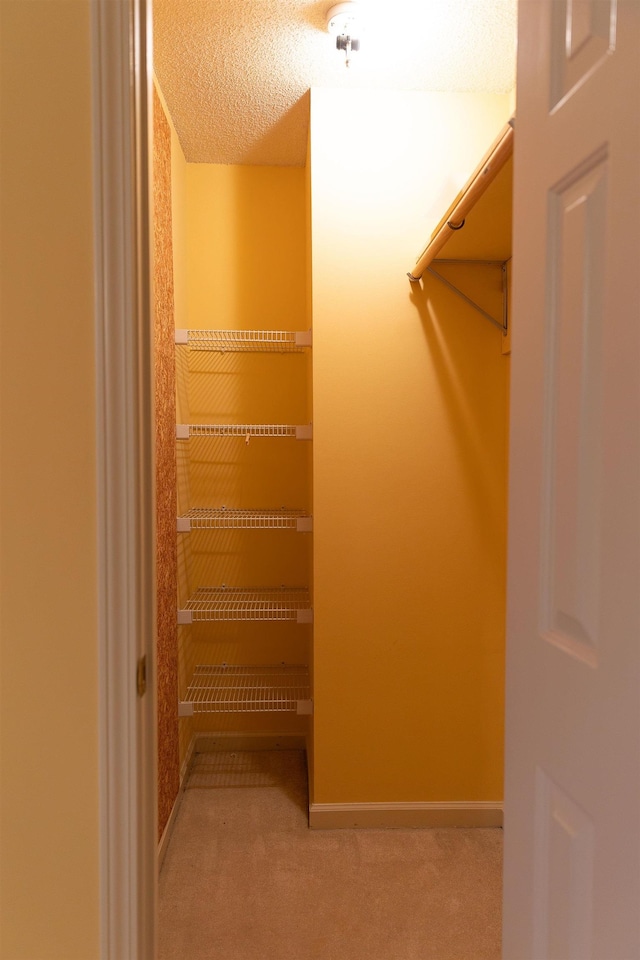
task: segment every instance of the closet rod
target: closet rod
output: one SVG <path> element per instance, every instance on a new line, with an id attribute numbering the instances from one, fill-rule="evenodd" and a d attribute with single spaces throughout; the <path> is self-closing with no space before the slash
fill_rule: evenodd
<path id="1" fill-rule="evenodd" d="M 463 227 L 465 218 L 513 153 L 514 119 L 507 123 L 474 172 L 463 190 L 434 232 L 429 243 L 419 257 L 413 270 L 407 274 L 410 282 L 418 282 L 426 270 L 453 233 Z"/>

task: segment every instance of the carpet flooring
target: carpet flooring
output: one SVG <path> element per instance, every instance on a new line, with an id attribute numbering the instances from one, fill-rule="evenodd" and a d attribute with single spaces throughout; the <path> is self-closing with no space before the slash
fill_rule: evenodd
<path id="1" fill-rule="evenodd" d="M 497 829 L 369 830 L 310 831 L 307 824 L 307 782 L 304 752 L 293 750 L 196 754 L 159 879 L 159 960 L 500 960 L 502 830 Z"/>

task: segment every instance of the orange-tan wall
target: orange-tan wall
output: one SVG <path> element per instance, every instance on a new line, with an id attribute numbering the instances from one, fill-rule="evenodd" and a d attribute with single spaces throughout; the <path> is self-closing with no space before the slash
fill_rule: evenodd
<path id="1" fill-rule="evenodd" d="M 494 801 L 502 798 L 503 687 L 506 500 L 506 418 L 508 361 L 501 353 L 501 333 L 434 280 L 412 287 L 405 277 L 442 214 L 510 114 L 508 97 L 313 89 L 311 103 L 311 181 L 314 415 L 314 802 Z"/>
<path id="2" fill-rule="evenodd" d="M 264 329 L 301 330 L 308 328 L 306 269 L 305 179 L 304 169 L 186 164 L 186 300 L 189 329 Z M 305 354 L 247 354 L 191 352 L 178 347 L 178 406 L 193 423 L 308 423 L 311 418 L 307 386 L 308 358 Z M 204 438 L 178 442 L 181 507 L 279 508 L 309 508 L 309 443 L 290 439 L 217 439 Z M 180 585 L 181 603 L 199 586 L 253 586 L 274 585 L 305 586 L 309 584 L 310 536 L 286 530 L 201 532 L 179 535 L 185 573 Z M 185 625 L 178 630 L 183 651 L 182 694 L 195 663 L 308 663 L 311 627 L 293 623 Z M 305 733 L 309 721 L 291 714 L 222 714 L 195 718 L 194 731 L 288 733 Z"/>
<path id="3" fill-rule="evenodd" d="M 176 616 L 177 602 L 177 544 L 176 540 L 177 484 L 175 429 L 176 419 L 176 386 L 172 209 L 172 132 L 157 92 L 153 92 L 153 277 L 154 339 L 153 362 L 154 377 L 155 465 L 156 639 L 156 672 L 158 839 L 162 837 L 179 790 L 179 743 L 177 709 L 178 695 L 178 661 Z"/>
<path id="4" fill-rule="evenodd" d="M 0 954 L 4 960 L 90 960 L 99 956 L 98 694 L 97 663 L 95 418 L 90 30 L 88 0 L 70 2 L 6 0 L 1 4 L 2 170 L 2 369 L 0 379 L 2 473 L 1 520 L 2 686 L 0 696 L 2 743 L 1 830 L 2 909 Z"/>
<path id="5" fill-rule="evenodd" d="M 171 230 L 173 293 L 173 326 L 178 329 L 188 329 L 186 226 L 187 209 L 186 192 L 187 164 L 169 112 L 157 81 L 155 87 L 161 110 L 170 130 L 171 158 Z M 174 719 L 178 729 L 178 778 L 184 777 L 193 733 L 193 723 L 188 717 L 177 721 L 178 697 L 184 695 L 184 679 L 192 662 L 184 630 L 176 628 L 174 638 L 177 648 L 178 675 L 180 679 L 173 701 Z M 176 373 L 176 401 L 175 422 L 189 422 L 188 398 L 183 388 L 186 356 L 172 345 L 172 359 Z M 190 499 L 188 485 L 188 472 L 185 468 L 185 450 L 177 445 L 177 473 L 176 508 L 178 513 L 188 508 Z M 178 595 L 185 596 L 188 592 L 189 539 L 184 537 L 177 537 L 177 579 Z M 177 606 L 177 597 L 174 606 L 174 626 Z M 159 754 L 163 749 L 163 743 L 159 741 Z M 175 540 L 175 521 L 172 533 Z"/>
<path id="6" fill-rule="evenodd" d="M 186 190 L 187 164 L 170 115 L 163 102 L 163 108 L 171 130 L 171 166 L 172 212 L 173 266 L 174 284 L 174 310 L 175 326 L 180 329 L 188 327 L 187 282 L 186 218 L 187 214 L 186 203 Z"/>

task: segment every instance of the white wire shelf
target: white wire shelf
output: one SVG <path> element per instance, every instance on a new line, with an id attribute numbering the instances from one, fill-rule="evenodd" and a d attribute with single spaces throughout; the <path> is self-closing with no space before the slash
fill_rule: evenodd
<path id="1" fill-rule="evenodd" d="M 175 341 L 176 345 L 187 345 L 191 350 L 229 352 L 301 352 L 312 344 L 311 331 L 253 330 L 175 330 Z"/>
<path id="2" fill-rule="evenodd" d="M 188 600 L 185 607 L 178 610 L 178 624 L 183 625 L 199 622 L 261 621 L 288 621 L 303 624 L 313 623 L 313 613 L 310 602 L 309 590 L 305 587 L 222 587 L 199 587 Z"/>
<path id="3" fill-rule="evenodd" d="M 185 716 L 204 713 L 249 712 L 294 712 L 300 714 L 312 714 L 308 667 L 304 665 L 239 665 L 217 664 L 196 666 L 191 683 L 187 690 L 187 699 L 179 703 L 179 716 Z"/>
<path id="4" fill-rule="evenodd" d="M 312 440 L 312 425 L 266 424 L 176 424 L 176 439 L 181 440 L 193 437 L 232 437 L 243 438 L 247 443 L 250 438 L 263 437 L 287 437 L 299 440 Z"/>
<path id="5" fill-rule="evenodd" d="M 231 509 L 223 508 L 192 508 L 177 519 L 177 532 L 188 532 L 195 530 L 216 530 L 227 529 L 246 530 L 287 529 L 299 532 L 312 532 L 312 518 L 302 510 L 263 510 L 259 509 L 249 510 Z"/>

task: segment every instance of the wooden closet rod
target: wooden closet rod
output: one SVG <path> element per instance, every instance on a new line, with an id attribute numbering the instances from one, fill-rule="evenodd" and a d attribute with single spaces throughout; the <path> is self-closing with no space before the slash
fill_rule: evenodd
<path id="1" fill-rule="evenodd" d="M 413 270 L 407 274 L 411 282 L 417 282 L 453 233 L 463 227 L 465 218 L 513 153 L 514 120 L 510 120 L 505 126 L 498 137 L 489 149 L 465 186 L 436 228 L 429 243 L 419 257 Z"/>

